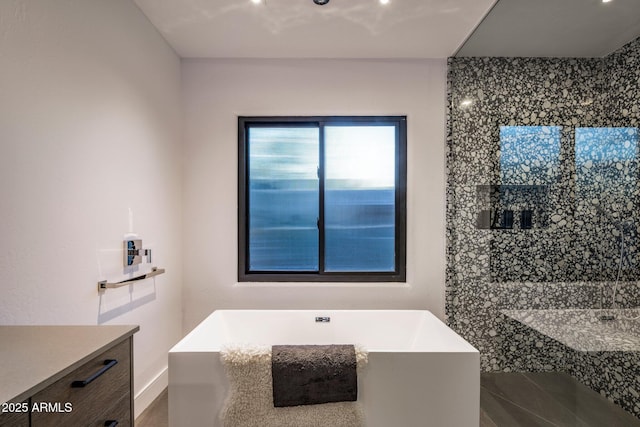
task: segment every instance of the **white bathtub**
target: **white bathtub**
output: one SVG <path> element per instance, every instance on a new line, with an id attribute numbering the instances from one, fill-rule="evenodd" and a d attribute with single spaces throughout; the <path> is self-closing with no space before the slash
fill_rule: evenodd
<path id="1" fill-rule="evenodd" d="M 403 310 L 221 310 L 214 312 L 174 347 L 169 353 L 169 422 L 172 427 L 187 426 L 194 427 L 219 425 L 219 416 L 229 385 L 219 356 L 220 348 L 226 344 L 274 345 L 279 344 L 357 344 L 369 350 L 369 364 L 358 380 L 359 400 L 364 407 L 368 427 L 464 427 L 479 426 L 480 374 L 478 351 L 428 311 Z M 318 316 L 331 318 L 330 323 L 319 323 L 314 320 Z"/>

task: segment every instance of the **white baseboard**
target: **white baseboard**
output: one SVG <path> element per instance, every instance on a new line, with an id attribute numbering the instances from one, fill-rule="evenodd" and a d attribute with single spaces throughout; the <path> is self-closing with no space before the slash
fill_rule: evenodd
<path id="1" fill-rule="evenodd" d="M 165 367 L 159 374 L 137 393 L 134 399 L 134 417 L 137 418 L 162 392 L 168 385 L 168 368 Z"/>

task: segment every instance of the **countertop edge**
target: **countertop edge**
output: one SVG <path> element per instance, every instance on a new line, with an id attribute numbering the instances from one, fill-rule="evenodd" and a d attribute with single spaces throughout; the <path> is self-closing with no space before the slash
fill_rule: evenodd
<path id="1" fill-rule="evenodd" d="M 87 354 L 70 365 L 54 374 L 45 380 L 33 386 L 14 397 L 5 401 L 8 402 L 21 402 L 31 397 L 70 373 L 82 365 L 96 357 L 111 347 L 124 341 L 140 330 L 139 325 L 117 325 L 125 327 L 129 326 L 129 328 L 114 339 L 104 344 L 95 350 Z"/>

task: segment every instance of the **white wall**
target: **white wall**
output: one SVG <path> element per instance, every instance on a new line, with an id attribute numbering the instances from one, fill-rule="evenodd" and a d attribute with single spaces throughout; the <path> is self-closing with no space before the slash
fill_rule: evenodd
<path id="1" fill-rule="evenodd" d="M 429 309 L 442 318 L 444 314 L 445 228 L 445 117 L 446 59 L 428 60 L 183 60 L 182 74 L 186 129 L 184 200 L 184 327 L 187 332 L 214 309 L 229 308 L 412 308 Z M 408 115 L 408 199 L 407 284 L 237 284 L 237 115 L 402 115 Z"/>
<path id="2" fill-rule="evenodd" d="M 141 329 L 134 340 L 136 412 L 140 412 L 166 380 L 167 351 L 181 336 L 181 152 L 180 61 L 131 0 L 4 0 L 0 2 L 0 222 L 0 324 L 139 324 Z M 154 247 L 156 264 L 167 269 L 166 275 L 134 285 L 131 295 L 128 288 L 108 291 L 100 298 L 96 283 L 99 278 L 111 279 L 122 272 L 122 238 L 128 228 L 128 208 L 134 211 L 134 226 L 146 245 Z"/>
<path id="3" fill-rule="evenodd" d="M 5 0 L 0 6 L 0 324 L 139 324 L 142 330 L 135 336 L 136 412 L 140 412 L 165 382 L 166 352 L 181 336 L 214 309 L 223 308 L 425 308 L 444 316 L 444 215 L 445 207 L 444 136 L 446 60 L 189 60 L 181 62 L 130 0 Z M 408 115 L 408 249 L 407 284 L 237 284 L 237 115 L 378 115 Z M 154 251 L 154 264 L 167 269 L 165 276 L 99 295 L 95 281 L 119 277 L 122 236 L 128 229 L 128 209 L 133 209 L 135 230 Z M 182 113 L 186 121 L 186 145 L 180 146 Z"/>

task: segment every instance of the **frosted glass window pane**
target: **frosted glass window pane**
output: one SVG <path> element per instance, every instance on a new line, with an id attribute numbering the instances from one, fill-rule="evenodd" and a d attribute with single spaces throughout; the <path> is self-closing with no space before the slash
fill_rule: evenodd
<path id="1" fill-rule="evenodd" d="M 249 271 L 317 271 L 319 266 L 318 246 L 319 236 L 317 225 L 319 206 L 319 181 L 317 175 L 317 169 L 319 162 L 319 132 L 318 128 L 274 127 L 265 128 L 255 127 L 249 129 Z"/>
<path id="2" fill-rule="evenodd" d="M 395 270 L 395 185 L 396 167 L 395 160 L 395 126 L 326 126 L 325 131 L 325 268 L 326 272 L 354 272 L 358 271 L 387 272 Z"/>

